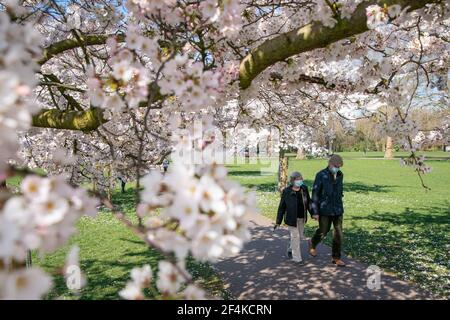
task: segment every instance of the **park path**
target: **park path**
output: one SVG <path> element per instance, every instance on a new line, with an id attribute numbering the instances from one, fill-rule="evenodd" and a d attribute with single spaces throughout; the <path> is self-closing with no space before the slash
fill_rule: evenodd
<path id="1" fill-rule="evenodd" d="M 286 258 L 285 252 L 289 236 L 286 228 L 274 230 L 272 221 L 262 215 L 254 214 L 249 217 L 252 238 L 238 255 L 224 259 L 214 264 L 213 268 L 221 275 L 226 287 L 236 299 L 255 299 L 259 300 L 274 299 L 278 300 L 283 299 L 364 299 L 429 299 L 433 296 L 420 290 L 411 283 L 399 279 L 393 275 L 382 271 L 381 278 L 381 288 L 377 290 L 370 290 L 367 286 L 367 275 L 366 270 L 368 265 L 344 256 L 347 266 L 343 268 L 339 268 L 331 264 L 331 250 L 328 246 L 320 244 L 318 248 L 318 257 L 309 257 L 307 241 L 302 241 L 302 256 L 305 262 L 305 266 L 298 266 Z"/>

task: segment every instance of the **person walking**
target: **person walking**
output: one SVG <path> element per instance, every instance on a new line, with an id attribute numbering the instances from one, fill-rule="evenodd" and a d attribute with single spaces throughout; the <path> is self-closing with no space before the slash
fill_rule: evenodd
<path id="1" fill-rule="evenodd" d="M 118 177 L 119 182 L 120 180 L 121 186 L 121 193 L 125 193 L 126 182 L 125 181 L 122 177 Z"/>
<path id="2" fill-rule="evenodd" d="M 167 172 L 169 165 L 169 160 L 166 158 L 165 158 L 162 163 L 163 169 L 165 174 Z"/>
<path id="3" fill-rule="evenodd" d="M 346 264 L 341 259 L 341 250 L 343 239 L 343 232 L 342 228 L 344 211 L 343 206 L 343 175 L 341 168 L 343 165 L 343 160 L 341 156 L 334 154 L 329 159 L 327 168 L 324 169 L 317 173 L 312 191 L 312 206 L 313 218 L 319 222 L 319 226 L 310 242 L 309 253 L 311 256 L 316 257 L 317 253 L 316 247 L 327 235 L 333 224 L 332 257 L 332 263 L 343 268 Z"/>
<path id="4" fill-rule="evenodd" d="M 288 227 L 290 235 L 289 245 L 287 251 L 287 256 L 300 265 L 304 265 L 301 254 L 301 239 L 304 239 L 304 227 L 307 220 L 307 213 L 311 212 L 310 207 L 311 200 L 307 186 L 304 183 L 302 175 L 298 172 L 293 172 L 290 177 L 290 185 L 283 190 L 277 213 L 276 223 L 274 227 L 274 230 L 280 226 L 283 220 Z"/>

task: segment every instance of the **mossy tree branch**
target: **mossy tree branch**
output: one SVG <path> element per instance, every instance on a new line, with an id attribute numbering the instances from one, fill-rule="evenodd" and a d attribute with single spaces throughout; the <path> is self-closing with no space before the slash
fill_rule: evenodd
<path id="1" fill-rule="evenodd" d="M 82 111 L 69 111 L 54 109 L 43 109 L 37 114 L 33 116 L 32 121 L 33 126 L 37 127 L 62 129 L 77 130 L 88 132 L 96 129 L 106 121 L 103 116 L 103 110 L 99 108 L 92 108 Z"/>
<path id="2" fill-rule="evenodd" d="M 292 56 L 305 52 L 320 48 L 324 48 L 332 43 L 360 34 L 369 30 L 367 26 L 366 8 L 371 5 L 377 4 L 382 7 L 385 5 L 390 6 L 396 4 L 401 6 L 402 8 L 409 7 L 408 11 L 416 10 L 421 8 L 428 4 L 442 2 L 437 0 L 373 0 L 362 2 L 357 8 L 350 19 L 339 19 L 336 25 L 331 28 L 323 26 L 320 22 L 313 22 L 299 28 L 266 41 L 251 51 L 241 62 L 239 75 L 240 87 L 244 89 L 248 88 L 253 80 L 258 75 L 267 68 L 276 63 L 287 59 Z"/>
<path id="3" fill-rule="evenodd" d="M 125 36 L 121 34 L 116 35 L 82 35 L 78 38 L 68 39 L 57 42 L 50 45 L 44 49 L 42 57 L 37 61 L 40 65 L 44 64 L 52 58 L 66 51 L 83 47 L 97 45 L 104 45 L 109 37 L 116 37 L 118 42 L 122 42 L 125 40 Z"/>

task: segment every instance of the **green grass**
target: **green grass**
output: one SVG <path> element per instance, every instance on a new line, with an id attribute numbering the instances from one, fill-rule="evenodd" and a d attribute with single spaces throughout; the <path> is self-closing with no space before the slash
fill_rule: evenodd
<path id="1" fill-rule="evenodd" d="M 97 217 L 93 218 L 84 217 L 77 222 L 78 234 L 70 239 L 70 244 L 54 253 L 40 257 L 33 255 L 33 263 L 38 265 L 48 272 L 54 275 L 56 279 L 54 289 L 48 294 L 47 299 L 119 299 L 118 293 L 125 285 L 128 280 L 131 269 L 136 266 L 141 266 L 145 264 L 150 264 L 153 270 L 157 270 L 158 261 L 162 258 L 156 251 L 150 249 L 134 234 L 108 212 L 102 210 Z M 67 288 L 63 277 L 58 275 L 58 268 L 62 266 L 71 244 L 77 244 L 80 248 L 80 266 L 87 279 L 87 284 L 81 291 L 79 295 L 72 294 Z M 225 289 L 221 280 L 208 264 L 197 262 L 189 258 L 186 267 L 199 284 L 215 296 L 227 299 L 233 298 Z M 132 221 L 136 221 L 133 209 L 133 202 L 134 192 L 131 188 L 125 194 L 115 193 L 114 202 L 121 206 L 123 210 Z M 154 297 L 151 293 L 147 291 L 148 297 Z"/>
<path id="2" fill-rule="evenodd" d="M 366 153 L 362 152 L 344 152 L 338 153 L 345 158 L 384 158 L 384 152 L 370 151 Z M 421 155 L 425 155 L 427 159 L 445 159 L 450 160 L 450 152 L 439 151 L 423 152 L 420 151 L 416 154 Z M 408 157 L 409 153 L 405 151 L 399 151 L 393 153 L 394 158 Z"/>
<path id="3" fill-rule="evenodd" d="M 345 159 L 365 158 L 369 159 L 370 158 L 384 158 L 384 152 L 378 151 L 369 151 L 365 153 L 361 151 L 353 152 L 336 152 L 339 154 Z M 420 155 L 425 155 L 427 159 L 450 160 L 450 152 L 438 151 L 418 151 L 417 154 Z M 394 159 L 399 159 L 403 157 L 409 157 L 410 153 L 403 151 L 398 151 L 393 153 Z M 297 155 L 294 153 L 288 153 L 288 156 L 294 157 Z"/>
<path id="4" fill-rule="evenodd" d="M 450 297 L 450 227 L 450 161 L 428 161 L 433 168 L 433 172 L 425 176 L 425 182 L 432 190 L 428 192 L 421 187 L 418 177 L 411 168 L 403 167 L 396 160 L 368 160 L 356 159 L 355 154 L 343 154 L 345 161 L 343 169 L 344 175 L 344 205 L 345 209 L 344 222 L 344 251 L 349 255 L 370 264 L 374 264 L 398 274 L 402 279 L 411 280 L 426 290 L 445 297 Z M 267 164 L 265 172 L 261 173 L 261 165 L 253 164 L 228 165 L 230 176 L 246 186 L 257 190 L 259 207 L 262 214 L 274 220 L 276 215 L 280 195 L 276 191 L 276 173 L 268 173 Z M 298 169 L 303 175 L 306 183 L 311 189 L 316 172 L 327 166 L 325 160 L 297 160 L 290 158 L 290 172 Z M 306 235 L 311 236 L 315 230 L 316 222 L 309 220 L 306 229 Z M 331 244 L 331 238 L 329 234 L 324 243 Z"/>

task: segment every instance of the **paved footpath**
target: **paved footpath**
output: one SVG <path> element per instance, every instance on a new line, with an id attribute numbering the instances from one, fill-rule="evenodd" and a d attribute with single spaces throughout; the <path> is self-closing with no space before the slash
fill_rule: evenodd
<path id="1" fill-rule="evenodd" d="M 217 262 L 213 267 L 222 277 L 227 288 L 236 299 L 244 299 L 343 299 L 431 299 L 431 295 L 420 290 L 411 283 L 399 279 L 395 276 L 385 272 L 381 272 L 381 288 L 377 290 L 372 290 L 367 287 L 368 272 L 366 272 L 368 265 L 344 256 L 347 266 L 343 268 L 339 268 L 331 264 L 331 250 L 327 245 L 318 245 L 318 257 L 309 257 L 307 241 L 302 241 L 302 256 L 305 261 L 305 266 L 297 266 L 285 256 L 287 243 L 289 236 L 286 228 L 278 229 L 273 232 L 273 222 L 262 215 L 256 214 L 249 217 L 252 238 L 238 255 Z"/>

